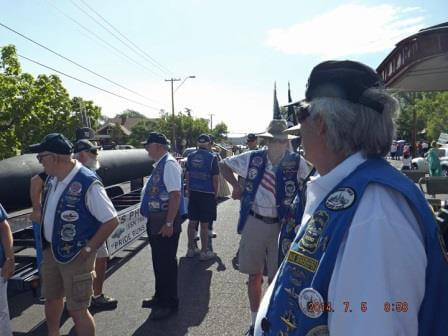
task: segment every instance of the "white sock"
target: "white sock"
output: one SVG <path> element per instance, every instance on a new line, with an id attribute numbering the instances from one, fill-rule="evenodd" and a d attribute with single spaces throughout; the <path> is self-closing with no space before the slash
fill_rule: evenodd
<path id="1" fill-rule="evenodd" d="M 254 326 L 255 324 L 257 313 L 258 312 L 252 312 L 251 310 L 251 326 Z"/>

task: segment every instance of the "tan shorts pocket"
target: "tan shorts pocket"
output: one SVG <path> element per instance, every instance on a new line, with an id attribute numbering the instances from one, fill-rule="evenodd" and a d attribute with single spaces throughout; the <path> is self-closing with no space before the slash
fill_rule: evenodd
<path id="1" fill-rule="evenodd" d="M 73 301 L 77 302 L 81 302 L 88 301 L 92 294 L 93 290 L 92 288 L 93 280 L 95 276 L 95 271 L 90 272 L 77 275 L 73 276 L 72 289 L 72 297 Z"/>

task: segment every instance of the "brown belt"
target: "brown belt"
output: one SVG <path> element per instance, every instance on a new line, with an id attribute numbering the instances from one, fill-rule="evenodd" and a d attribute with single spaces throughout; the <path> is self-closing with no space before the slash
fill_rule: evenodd
<path id="1" fill-rule="evenodd" d="M 267 217 L 260 215 L 256 213 L 252 210 L 251 211 L 250 209 L 249 214 L 255 218 L 256 218 L 266 223 L 267 224 L 274 224 L 279 222 L 279 221 L 278 217 Z"/>

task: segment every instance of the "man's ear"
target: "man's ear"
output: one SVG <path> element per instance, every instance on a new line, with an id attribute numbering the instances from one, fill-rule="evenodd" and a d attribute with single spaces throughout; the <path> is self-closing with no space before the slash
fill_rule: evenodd
<path id="1" fill-rule="evenodd" d="M 324 121 L 321 116 L 317 116 L 317 117 L 314 121 L 316 130 L 318 135 L 325 135 L 327 127 Z"/>

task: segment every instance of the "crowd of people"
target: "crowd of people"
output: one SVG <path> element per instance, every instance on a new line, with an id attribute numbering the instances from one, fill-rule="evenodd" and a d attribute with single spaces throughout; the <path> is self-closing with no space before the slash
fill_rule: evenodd
<path id="1" fill-rule="evenodd" d="M 380 77 L 369 66 L 353 61 L 326 61 L 314 67 L 309 77 L 304 100 L 292 103 L 299 124 L 290 128 L 274 103 L 274 116 L 265 133 L 248 135 L 247 142 L 249 151 L 220 160 L 211 150 L 212 139 L 206 133 L 197 137 L 197 149 L 188 156 L 186 168 L 186 189 L 183 184 L 183 172 L 178 162 L 169 152 L 169 141 L 163 133 L 151 132 L 143 144 L 149 156 L 154 162 L 152 171 L 141 193 L 141 214 L 146 218 L 156 290 L 151 298 L 143 300 L 142 307 L 151 309 L 150 319 L 156 321 L 170 318 L 179 309 L 177 251 L 183 218 L 188 217 L 188 259 L 198 256 L 202 262 L 217 256 L 209 247 L 209 235 L 216 217 L 220 173 L 231 184 L 233 198 L 241 201 L 237 229 L 241 236 L 238 255 L 240 272 L 247 275 L 250 320 L 247 334 L 260 336 L 301 335 L 444 335 L 448 327 L 447 313 L 448 253 L 446 248 L 447 238 L 442 236 L 432 212 L 420 190 L 384 159 L 390 152 L 397 159 L 398 146 L 394 147 L 394 117 L 398 110 L 398 102 L 385 91 Z M 43 250 L 41 269 L 45 313 L 49 336 L 59 335 L 59 324 L 65 300 L 78 335 L 95 335 L 95 322 L 88 309 L 91 303 L 116 306 L 117 301 L 102 292 L 107 256 L 106 239 L 118 225 L 117 214 L 97 174 L 97 147 L 85 139 L 73 145 L 63 134 L 52 133 L 31 148 L 44 168 L 46 176 L 35 177 L 32 220 L 39 226 Z M 5 282 L 15 270 L 11 231 L 4 210 L 0 205 L 0 328 L 10 334 Z M 300 133 L 305 157 L 290 149 L 290 140 Z M 433 145 L 427 156 L 430 163 L 438 156 Z M 269 286 L 263 295 L 263 276 L 266 272 Z M 257 137 L 265 142 L 265 147 L 256 149 Z M 200 233 L 201 250 L 196 244 L 196 230 Z"/>

